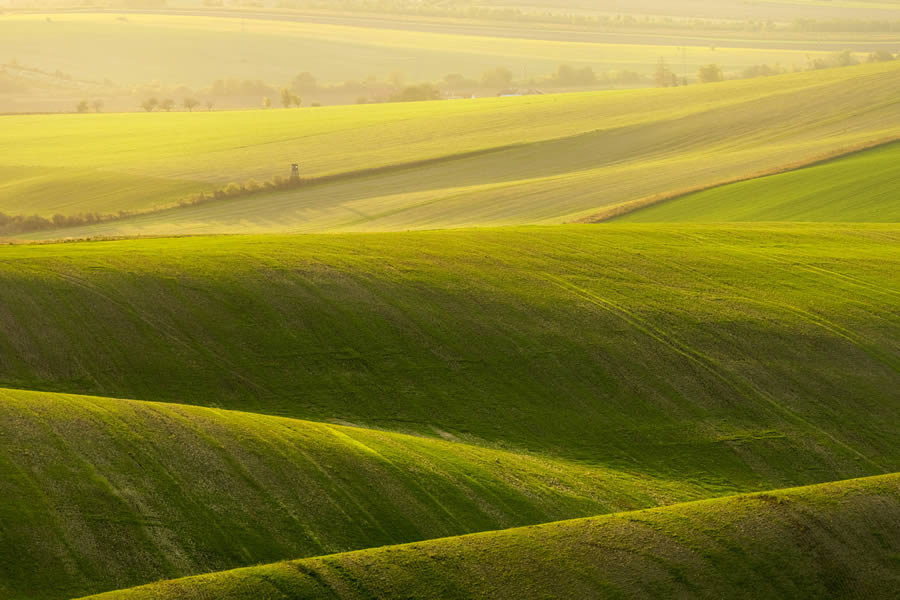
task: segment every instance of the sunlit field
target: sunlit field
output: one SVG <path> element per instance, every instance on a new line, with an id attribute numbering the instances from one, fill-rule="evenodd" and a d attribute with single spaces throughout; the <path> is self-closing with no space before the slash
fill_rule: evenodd
<path id="1" fill-rule="evenodd" d="M 900 86 L 900 69 L 889 63 L 682 89 L 610 92 L 462 101 L 325 108 L 299 111 L 6 117 L 6 183 L 0 190 L 0 211 L 10 214 L 69 215 L 91 212 L 114 216 L 120 211 L 155 211 L 150 215 L 36 234 L 31 237 L 136 234 L 284 231 L 374 230 L 565 222 L 586 219 L 642 198 L 754 175 L 895 138 L 900 132 L 895 98 Z M 293 161 L 312 185 L 219 198 L 199 205 L 157 211 L 191 201 L 194 194 L 224 189 L 229 183 L 259 185 L 289 176 Z M 316 177 L 336 175 L 335 180 L 315 182 Z"/>

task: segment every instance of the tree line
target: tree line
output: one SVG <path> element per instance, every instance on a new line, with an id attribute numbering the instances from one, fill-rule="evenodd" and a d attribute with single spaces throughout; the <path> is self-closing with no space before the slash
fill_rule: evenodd
<path id="1" fill-rule="evenodd" d="M 479 77 L 471 78 L 454 72 L 435 82 L 407 83 L 405 73 L 395 71 L 382 80 L 372 76 L 362 81 L 348 81 L 338 84 L 321 84 L 312 73 L 302 72 L 292 78 L 288 84 L 278 88 L 257 80 L 217 79 L 208 91 L 209 97 L 202 101 L 191 95 L 186 95 L 178 103 L 173 97 L 151 95 L 140 100 L 139 107 L 146 112 L 162 111 L 169 112 L 180 106 L 189 113 L 202 106 L 211 111 L 215 105 L 214 96 L 258 96 L 266 109 L 279 104 L 284 108 L 301 107 L 304 94 L 337 93 L 356 98 L 356 103 L 422 101 L 438 99 L 459 90 L 474 90 L 515 91 L 518 86 L 536 90 L 544 86 L 555 88 L 605 86 L 635 86 L 650 84 L 659 87 L 675 87 L 689 84 L 688 74 L 671 68 L 665 58 L 660 58 L 653 73 L 648 76 L 633 70 L 596 71 L 590 66 L 559 65 L 552 73 L 542 77 L 516 80 L 511 68 L 499 66 L 485 70 Z M 847 50 L 823 57 L 808 58 L 805 70 L 811 70 L 855 65 L 863 61 L 874 62 L 894 60 L 898 57 L 888 50 L 880 49 L 870 53 L 862 60 L 854 53 Z M 768 76 L 804 69 L 804 67 L 760 64 L 747 67 L 737 76 L 744 78 Z M 705 64 L 691 75 L 697 83 L 711 83 L 724 80 L 726 75 L 722 67 L 716 64 Z M 101 112 L 104 105 L 102 100 L 82 100 L 75 105 L 78 113 Z"/>

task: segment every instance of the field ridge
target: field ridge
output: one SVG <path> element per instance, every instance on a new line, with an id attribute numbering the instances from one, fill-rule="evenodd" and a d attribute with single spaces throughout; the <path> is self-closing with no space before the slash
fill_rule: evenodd
<path id="1" fill-rule="evenodd" d="M 436 438 L 178 404 L 0 389 L 0 538 L 17 542 L 0 545 L 0 596 L 53 600 L 175 577 L 259 563 L 617 511 L 707 497 L 713 493 L 693 484 L 662 480 L 618 470 Z"/>
<path id="2" fill-rule="evenodd" d="M 264 597 L 273 600 L 328 598 L 350 599 L 400 597 L 412 599 L 443 598 L 500 598 L 555 597 L 628 598 L 691 597 L 892 598 L 900 582 L 900 474 L 895 474 L 695 502 L 645 510 L 312 558 L 164 582 L 95 596 L 99 600 L 145 600 Z"/>

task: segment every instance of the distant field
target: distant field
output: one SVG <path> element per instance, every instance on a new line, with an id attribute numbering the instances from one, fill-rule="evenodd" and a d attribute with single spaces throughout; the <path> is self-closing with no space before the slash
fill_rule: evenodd
<path id="1" fill-rule="evenodd" d="M 288 174 L 289 162 L 300 161 L 302 174 L 311 177 L 408 164 L 408 168 L 283 192 L 242 197 L 89 227 L 39 233 L 31 237 L 222 232 L 386 230 L 561 222 L 576 220 L 635 199 L 749 175 L 900 134 L 900 65 L 882 64 L 670 90 L 649 90 L 285 111 L 177 114 L 28 116 L 3 118 L 0 213 L 45 215 L 146 209 L 170 204 L 192 192 L 220 188 L 228 182 L 263 181 Z M 414 164 L 424 159 L 441 159 L 429 165 Z"/>
<path id="2" fill-rule="evenodd" d="M 544 11 L 562 13 L 628 14 L 654 16 L 668 16 L 685 19 L 762 20 L 791 21 L 798 18 L 835 19 L 896 19 L 900 10 L 900 3 L 895 0 L 757 0 L 750 2 L 743 0 L 681 0 L 674 2 L 667 0 L 484 0 L 478 4 L 489 6 L 510 6 L 538 12 Z"/>
<path id="3" fill-rule="evenodd" d="M 646 507 L 702 497 L 694 486 L 450 442 L 362 429 L 169 404 L 0 390 L 0 447 L 2 535 L 16 544 L 0 544 L 0 593 L 6 598 L 66 598 L 169 578 L 265 562 Z"/>
<path id="4" fill-rule="evenodd" d="M 96 600 L 186 600 L 264 598 L 271 600 L 396 598 L 433 599 L 612 598 L 816 598 L 889 600 L 896 597 L 900 576 L 897 569 L 900 542 L 900 475 L 891 475 L 648 510 L 322 557 L 164 582 L 98 596 Z"/>
<path id="5" fill-rule="evenodd" d="M 624 224 L 489 230 L 299 236 L 234 236 L 0 247 L 0 386 L 187 403 L 317 420 L 338 420 L 436 437 L 435 427 L 467 442 L 534 451 L 703 487 L 711 493 L 756 490 L 897 471 L 900 458 L 900 324 L 895 310 L 900 293 L 900 233 L 896 226 L 653 226 Z"/>
<path id="6" fill-rule="evenodd" d="M 900 186 L 900 143 L 887 146 L 842 158 L 809 168 L 720 187 L 686 196 L 627 214 L 617 220 L 625 222 L 715 222 L 742 221 L 837 221 L 900 222 L 900 202 L 897 197 Z"/>
<path id="7" fill-rule="evenodd" d="M 730 48 L 727 39 L 681 39 L 669 36 L 661 46 L 652 35 L 607 36 L 570 34 L 549 40 L 527 38 L 542 32 L 524 32 L 522 37 L 508 37 L 517 31 L 515 23 L 487 31 L 488 35 L 466 35 L 467 26 L 424 32 L 402 22 L 385 28 L 380 20 L 353 19 L 354 26 L 335 24 L 247 18 L 136 14 L 127 12 L 127 21 L 117 20 L 117 14 L 53 14 L 49 23 L 44 15 L 0 15 L 0 61 L 16 58 L 20 63 L 53 72 L 58 69 L 86 80 L 109 80 L 118 85 L 148 84 L 152 81 L 193 86 L 208 86 L 218 78 L 260 79 L 279 86 L 301 72 L 311 71 L 323 82 L 362 80 L 373 75 L 383 79 L 396 70 L 415 80 L 437 80 L 452 72 L 478 78 L 487 69 L 503 65 L 513 70 L 517 79 L 549 75 L 561 63 L 591 67 L 601 72 L 626 69 L 650 75 L 661 56 L 680 68 L 685 61 L 692 79 L 700 65 L 715 62 L 728 71 L 740 71 L 749 65 L 778 63 L 786 67 L 806 65 L 808 56 L 816 57 L 848 46 L 839 44 L 821 48 L 818 43 L 786 42 L 782 48 L 755 49 L 754 41 L 736 40 L 732 44 L 751 48 Z M 867 52 L 881 46 L 883 41 L 869 43 L 862 51 Z M 474 34 L 479 31 L 478 24 L 471 24 Z M 689 46 L 683 57 L 680 47 Z"/>

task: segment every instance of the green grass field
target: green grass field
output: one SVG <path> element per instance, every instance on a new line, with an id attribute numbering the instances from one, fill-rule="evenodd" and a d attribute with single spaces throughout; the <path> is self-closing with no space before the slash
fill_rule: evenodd
<path id="1" fill-rule="evenodd" d="M 316 420 L 340 419 L 353 423 L 435 436 L 434 427 L 470 442 L 533 451 L 702 486 L 714 493 L 806 484 L 898 470 L 900 354 L 897 314 L 900 233 L 895 226 L 784 226 L 727 228 L 586 225 L 554 228 L 272 237 L 236 236 L 0 247 L 0 384 L 9 387 L 189 403 Z"/>
<path id="2" fill-rule="evenodd" d="M 624 215 L 619 220 L 625 222 L 720 222 L 743 221 L 823 221 L 900 222 L 900 205 L 897 201 L 897 188 L 900 183 L 900 144 L 895 143 L 812 167 L 729 185 L 685 196 Z"/>
<path id="3" fill-rule="evenodd" d="M 441 598 L 725 598 L 891 598 L 900 584 L 900 475 L 885 476 L 641 511 L 315 558 L 159 583 L 98 596 L 98 600 L 178 600 L 265 598 L 272 600 L 398 598 L 420 599 Z"/>
<path id="4" fill-rule="evenodd" d="M 364 429 L 169 404 L 0 390 L 0 465 L 3 475 L 0 485 L 0 538 L 12 543 L 0 544 L 0 594 L 5 598 L 65 598 L 176 577 L 239 566 L 659 505 L 705 496 L 694 486 L 445 441 Z"/>
<path id="5" fill-rule="evenodd" d="M 343 179 L 289 191 L 234 198 L 92 226 L 36 233 L 32 237 L 230 232 L 388 230 L 567 222 L 644 197 L 748 176 L 900 134 L 897 99 L 900 88 L 900 67 L 885 64 L 668 90 L 650 90 L 306 110 L 188 114 L 7 116 L 0 171 L 8 175 L 0 188 L 0 211 L 10 214 L 140 211 L 173 203 L 191 192 L 220 188 L 230 181 L 265 181 L 287 173 L 290 161 L 301 161 L 304 176 L 346 174 L 379 167 L 408 164 L 409 168 Z M 440 159 L 435 164 L 415 164 L 426 159 Z"/>
<path id="6" fill-rule="evenodd" d="M 0 236 L 12 238 L 0 246 L 0 599 L 55 600 L 109 592 L 108 600 L 364 598 L 856 598 L 892 600 L 900 584 L 900 208 L 900 61 L 688 87 L 436 102 L 228 112 L 0 116 Z M 305 58 L 347 69 L 422 61 L 424 69 L 444 69 L 460 58 L 533 64 L 625 60 L 600 44 L 514 39 L 525 27 L 510 24 L 507 38 L 427 32 L 450 21 L 410 17 L 407 30 L 200 16 L 0 15 L 0 52 L 15 46 L 22 61 L 65 61 L 140 81 L 157 62 L 175 77 L 212 79 L 254 69 L 253 79 L 314 69 Z M 284 176 L 299 161 L 304 182 L 190 204 L 187 197 Z M 108 216 L 91 225 L 60 227 L 63 217 L 89 214 Z M 761 5 L 727 4 L 716 9 L 762 11 Z M 708 49 L 718 62 L 745 53 Z M 56 229 L 37 229 L 56 215 Z"/>

